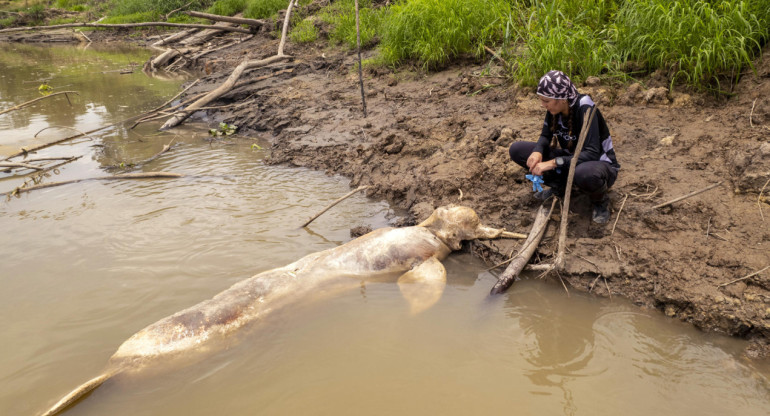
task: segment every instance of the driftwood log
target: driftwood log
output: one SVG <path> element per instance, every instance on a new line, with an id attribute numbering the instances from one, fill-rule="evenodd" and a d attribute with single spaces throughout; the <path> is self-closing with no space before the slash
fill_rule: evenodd
<path id="1" fill-rule="evenodd" d="M 549 210 L 543 204 L 539 208 L 529 234 L 518 253 L 512 259 L 506 269 L 500 276 L 497 282 L 490 292 L 491 296 L 505 292 L 514 282 L 527 264 L 537 248 L 544 234 L 551 214 L 557 201 L 554 199 Z"/>

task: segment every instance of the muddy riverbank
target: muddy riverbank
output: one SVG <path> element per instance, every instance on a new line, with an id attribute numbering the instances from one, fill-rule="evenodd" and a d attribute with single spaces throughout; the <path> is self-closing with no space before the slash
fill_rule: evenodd
<path id="1" fill-rule="evenodd" d="M 569 290 L 586 291 L 599 296 L 624 296 L 643 308 L 653 308 L 709 332 L 723 333 L 750 340 L 746 353 L 753 358 L 770 356 L 770 269 L 726 286 L 719 286 L 770 266 L 770 206 L 759 199 L 769 193 L 770 153 L 770 59 L 755 61 L 756 73 L 748 71 L 734 87 L 731 98 L 719 100 L 703 95 L 667 92 L 667 78 L 653 76 L 631 85 L 584 84 L 579 90 L 592 96 L 609 122 L 622 172 L 611 191 L 612 217 L 606 226 L 590 224 L 590 208 L 585 196 L 577 195 L 570 215 L 567 272 L 561 276 Z M 270 163 L 308 167 L 352 178 L 352 186 L 369 185 L 368 196 L 385 199 L 412 214 L 403 224 L 422 220 L 434 207 L 451 203 L 472 206 L 489 225 L 527 233 L 537 205 L 523 170 L 508 160 L 507 149 L 513 140 L 536 140 L 544 115 L 533 92 L 510 84 L 494 61 L 458 63 L 440 72 L 369 70 L 365 75 L 368 116 L 363 118 L 353 53 L 321 45 L 301 46 L 288 43 L 286 53 L 295 57 L 291 64 L 254 70 L 241 76 L 241 84 L 212 104 L 222 108 L 208 111 L 204 119 L 214 127 L 220 122 L 237 125 L 241 134 L 271 141 Z M 245 42 L 209 54 L 186 66 L 207 74 L 188 94 L 214 89 L 244 57 L 256 59 L 274 55 L 278 40 L 263 33 Z M 468 248 L 493 265 L 517 249 L 518 242 L 473 243 Z M 554 253 L 557 239 L 554 221 L 535 257 L 546 263 Z M 652 206 L 722 181 L 717 188 L 657 210 Z"/>

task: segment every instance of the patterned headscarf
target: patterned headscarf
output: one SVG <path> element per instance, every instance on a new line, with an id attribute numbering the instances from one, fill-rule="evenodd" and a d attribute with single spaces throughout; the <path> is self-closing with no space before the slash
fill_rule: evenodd
<path id="1" fill-rule="evenodd" d="M 567 75 L 560 71 L 556 70 L 551 70 L 540 79 L 537 89 L 537 94 L 546 98 L 557 99 L 564 99 L 568 100 L 570 106 L 574 104 L 578 96 L 578 93 L 576 88 Z"/>

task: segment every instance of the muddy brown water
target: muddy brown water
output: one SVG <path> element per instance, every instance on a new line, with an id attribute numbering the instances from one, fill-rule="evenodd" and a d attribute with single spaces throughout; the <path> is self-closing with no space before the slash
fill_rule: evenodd
<path id="1" fill-rule="evenodd" d="M 692 327 L 622 301 L 566 292 L 559 286 L 530 277 L 516 283 L 508 293 L 490 300 L 487 295 L 496 278 L 469 254 L 455 253 L 445 261 L 449 282 L 441 301 L 428 311 L 413 317 L 394 283 L 371 283 L 332 299 L 302 302 L 242 331 L 216 354 L 159 368 L 142 375 L 112 379 L 65 413 L 69 415 L 160 415 L 529 414 L 600 415 L 631 414 L 765 415 L 770 407 L 770 366 L 742 358 L 743 341 L 699 332 Z M 385 226 L 395 214 L 385 203 L 356 195 L 323 215 L 304 231 L 296 226 L 350 189 L 347 179 L 307 170 L 263 164 L 267 144 L 236 137 L 209 141 L 204 127 L 185 127 L 170 133 L 156 134 L 157 125 L 145 125 L 134 131 L 115 128 L 38 152 L 37 156 L 84 156 L 45 180 L 50 181 L 105 175 L 104 167 L 147 159 L 173 138 L 177 147 L 141 170 L 183 172 L 185 178 L 166 180 L 84 182 L 33 192 L 0 203 L 3 260 L 0 280 L 0 415 L 32 415 L 41 411 L 82 382 L 98 374 L 119 345 L 135 332 L 159 319 L 208 298 L 244 278 L 350 240 L 349 229 L 353 225 Z M 2 45 L 0 64 L 0 109 L 34 98 L 42 79 L 56 88 L 80 91 L 70 106 L 58 99 L 0 117 L 0 148 L 7 154 L 17 147 L 71 134 L 63 129 L 51 130 L 38 140 L 30 138 L 44 126 L 61 125 L 86 130 L 129 117 L 164 102 L 178 91 L 181 81 L 118 72 L 149 57 L 147 50 Z M 11 190 L 21 182 L 2 173 L 0 192 Z"/>

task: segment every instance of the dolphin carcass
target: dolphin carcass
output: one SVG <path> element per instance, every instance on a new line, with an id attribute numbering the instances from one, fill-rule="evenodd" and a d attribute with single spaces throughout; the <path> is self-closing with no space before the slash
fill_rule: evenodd
<path id="1" fill-rule="evenodd" d="M 472 209 L 460 206 L 449 206 L 436 209 L 429 218 L 416 226 L 378 229 L 335 248 L 310 254 L 291 264 L 263 272 L 235 284 L 212 298 L 160 320 L 139 331 L 124 342 L 110 359 L 103 373 L 75 389 L 42 415 L 47 416 L 55 415 L 118 373 L 138 371 L 162 360 L 168 360 L 187 353 L 205 351 L 208 345 L 251 322 L 263 318 L 272 311 L 299 300 L 311 292 L 358 286 L 361 280 L 375 280 L 383 277 L 400 275 L 396 282 L 414 314 L 426 309 L 439 301 L 446 283 L 446 272 L 441 262 L 451 251 L 460 249 L 463 240 L 498 238 L 504 235 L 504 230 L 485 227 Z"/>

